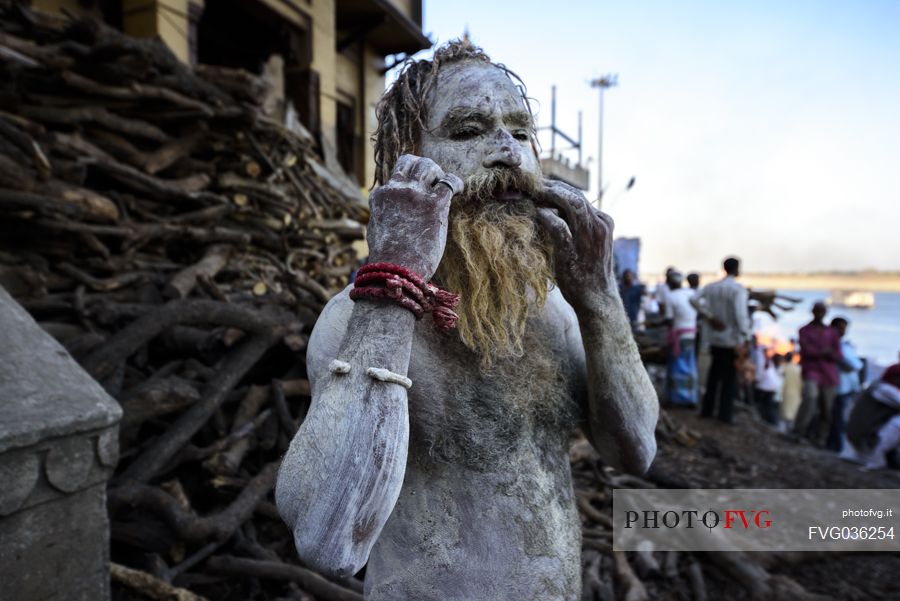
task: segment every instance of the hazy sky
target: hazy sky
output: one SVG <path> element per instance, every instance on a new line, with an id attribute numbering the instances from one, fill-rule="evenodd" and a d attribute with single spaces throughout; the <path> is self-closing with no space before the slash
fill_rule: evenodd
<path id="1" fill-rule="evenodd" d="M 584 111 L 585 156 L 597 156 L 597 92 L 587 81 L 607 72 L 619 74 L 619 86 L 606 91 L 604 119 L 604 206 L 617 222 L 617 235 L 643 238 L 641 271 L 657 272 L 671 263 L 685 270 L 716 271 L 723 256 L 733 253 L 743 258 L 745 271 L 792 271 L 876 268 L 900 271 L 900 3 L 889 0 L 745 1 L 514 2 L 425 0 L 425 31 L 440 43 L 459 36 L 467 26 L 474 42 L 520 75 L 537 101 L 538 125 L 550 124 L 550 85 L 557 84 L 557 125 L 575 136 L 578 110 Z M 623 193 L 629 177 L 636 176 L 635 188 Z"/>

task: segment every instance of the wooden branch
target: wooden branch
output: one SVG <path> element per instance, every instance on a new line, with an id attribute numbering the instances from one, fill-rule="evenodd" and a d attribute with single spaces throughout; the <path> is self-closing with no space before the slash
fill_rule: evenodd
<path id="1" fill-rule="evenodd" d="M 239 428 L 232 430 L 228 435 L 212 444 L 201 448 L 195 447 L 188 445 L 177 456 L 172 466 L 167 466 L 166 471 L 171 471 L 175 466 L 185 462 L 192 461 L 202 460 L 221 452 L 231 445 L 248 437 L 252 434 L 263 424 L 269 419 L 272 414 L 272 409 L 266 409 Z"/>
<path id="2" fill-rule="evenodd" d="M 201 127 L 188 135 L 174 140 L 170 143 L 163 146 L 145 158 L 142 164 L 143 169 L 150 174 L 154 174 L 167 168 L 194 151 L 206 135 L 206 127 Z"/>
<path id="3" fill-rule="evenodd" d="M 270 385 L 272 400 L 282 428 L 287 436 L 293 437 L 299 426 L 289 412 L 282 383 L 278 379 L 273 379 Z"/>
<path id="4" fill-rule="evenodd" d="M 310 570 L 297 566 L 274 562 L 225 556 L 214 556 L 206 564 L 215 572 L 227 574 L 248 576 L 263 579 L 286 580 L 295 582 L 317 597 L 331 601 L 363 601 L 363 595 L 331 582 L 322 576 Z"/>
<path id="5" fill-rule="evenodd" d="M 80 135 L 76 133 L 71 134 L 62 132 L 55 132 L 52 134 L 53 146 L 57 149 L 62 149 L 72 154 L 76 157 L 86 155 L 90 157 L 110 161 L 116 160 L 111 155 L 85 139 Z"/>
<path id="6" fill-rule="evenodd" d="M 47 179 L 51 171 L 51 165 L 40 145 L 26 132 L 17 126 L 13 121 L 2 118 L 0 118 L 0 137 L 6 138 L 17 146 L 20 152 L 30 158 L 43 179 Z"/>
<path id="7" fill-rule="evenodd" d="M 92 158 L 89 163 L 116 180 L 132 189 L 149 195 L 160 200 L 193 201 L 200 201 L 212 204 L 220 204 L 227 203 L 226 199 L 216 194 L 208 192 L 186 191 L 178 181 L 169 181 L 147 174 L 127 165 L 113 160 L 98 158 Z"/>
<path id="8" fill-rule="evenodd" d="M 603 564 L 603 557 L 600 553 L 593 551 L 588 551 L 584 553 L 585 560 L 582 571 L 582 595 L 581 599 L 584 601 L 617 601 L 613 590 L 612 583 L 605 580 L 601 577 L 601 568 Z"/>
<path id="9" fill-rule="evenodd" d="M 697 561 L 693 560 L 689 564 L 686 572 L 688 581 L 692 592 L 694 601 L 706 601 L 708 597 L 703 571 L 701 566 Z"/>
<path id="10" fill-rule="evenodd" d="M 215 112 L 208 104 L 188 97 L 167 88 L 151 85 L 136 83 L 131 83 L 129 87 L 113 86 L 102 84 L 70 71 L 64 71 L 61 75 L 63 80 L 71 87 L 89 94 L 131 100 L 164 100 L 174 105 L 196 110 L 208 117 L 214 116 Z"/>
<path id="11" fill-rule="evenodd" d="M 6 45 L 0 41 L 0 59 L 17 62 L 23 66 L 28 67 L 38 67 L 39 63 L 26 55 Z"/>
<path id="12" fill-rule="evenodd" d="M 328 302 L 332 295 L 320 283 L 316 281 L 303 271 L 294 270 L 289 267 L 287 269 L 294 278 L 297 284 L 310 292 L 323 304 Z"/>
<path id="13" fill-rule="evenodd" d="M 198 278 L 203 277 L 213 278 L 228 262 L 232 252 L 232 247 L 223 245 L 215 245 L 208 248 L 203 258 L 195 264 L 180 271 L 171 279 L 163 291 L 163 295 L 168 298 L 186 298 L 197 284 Z"/>
<path id="14" fill-rule="evenodd" d="M 184 224 L 198 222 L 202 223 L 211 222 L 216 222 L 234 211 L 233 205 L 227 204 L 220 204 L 191 212 L 183 213 L 176 216 L 171 219 L 171 223 L 176 224 Z M 249 243 L 249 234 L 246 237 Z"/>
<path id="15" fill-rule="evenodd" d="M 125 429 L 139 425 L 151 419 L 183 410 L 199 400 L 200 395 L 196 388 L 189 382 L 177 376 L 169 376 L 148 380 L 126 391 L 119 400 L 123 410 L 123 416 L 120 428 Z"/>
<path id="16" fill-rule="evenodd" d="M 9 156 L 6 150 L 13 151 L 17 153 L 17 149 L 4 149 L 2 138 L 0 138 L 0 187 L 27 192 L 32 192 L 36 184 L 35 172 L 24 163 L 24 157 L 19 160 L 15 160 Z"/>
<path id="17" fill-rule="evenodd" d="M 227 541 L 227 539 L 210 542 L 209 543 L 178 564 L 166 570 L 163 576 L 165 581 L 170 582 L 179 575 L 189 570 L 206 559 L 224 545 Z"/>
<path id="18" fill-rule="evenodd" d="M 680 554 L 678 551 L 670 551 L 666 552 L 663 552 L 664 557 L 663 564 L 663 571 L 666 578 L 671 579 L 677 578 L 679 573 L 678 565 Z"/>
<path id="19" fill-rule="evenodd" d="M 586 495 L 579 490 L 576 494 L 576 502 L 579 509 L 590 519 L 612 530 L 613 526 L 612 521 L 609 516 L 596 509 L 590 502 Z"/>
<path id="20" fill-rule="evenodd" d="M 176 587 L 146 572 L 129 568 L 115 563 L 110 563 L 110 574 L 113 581 L 156 601 L 208 601 L 205 597 L 200 596 L 186 589 Z"/>
<path id="21" fill-rule="evenodd" d="M 96 278 L 68 263 L 63 262 L 57 265 L 57 269 L 77 282 L 85 285 L 96 291 L 111 291 L 126 287 L 141 281 L 154 278 L 154 274 L 140 272 L 124 273 L 108 278 L 101 279 Z"/>
<path id="22" fill-rule="evenodd" d="M 0 210 L 9 212 L 22 211 L 32 211 L 49 216 L 62 215 L 72 218 L 82 218 L 85 214 L 85 208 L 51 195 L 13 190 L 6 188 L 0 188 Z"/>
<path id="23" fill-rule="evenodd" d="M 281 387 L 284 393 L 287 397 L 300 396 L 311 396 L 309 380 L 303 379 L 294 379 L 292 380 L 287 380 L 281 381 Z"/>
<path id="24" fill-rule="evenodd" d="M 50 182 L 45 189 L 49 192 L 64 200 L 84 208 L 84 215 L 86 219 L 109 222 L 116 222 L 120 216 L 117 206 L 112 200 L 91 190 L 58 182 Z"/>
<path id="25" fill-rule="evenodd" d="M 177 324 L 206 324 L 223 325 L 240 329 L 246 332 L 271 334 L 279 323 L 269 315 L 264 315 L 251 309 L 217 301 L 195 300 L 174 300 L 145 315 L 117 333 L 108 344 L 85 360 L 83 367 L 98 380 L 104 380 L 117 365 L 123 361 L 149 340 L 153 339 L 166 329 Z"/>
<path id="26" fill-rule="evenodd" d="M 617 578 L 620 584 L 625 590 L 623 601 L 648 601 L 649 597 L 646 588 L 640 579 L 636 576 L 628 562 L 625 552 L 621 551 L 614 551 L 613 555 L 615 562 Z"/>
<path id="27" fill-rule="evenodd" d="M 236 474 L 244 457 L 250 446 L 250 442 L 247 438 L 243 437 L 229 445 L 227 449 L 212 456 L 208 461 L 204 462 L 204 467 L 214 474 L 230 476 Z M 250 386 L 236 413 L 232 427 L 232 432 L 238 431 L 250 423 L 268 399 L 268 388 L 264 386 Z"/>
<path id="28" fill-rule="evenodd" d="M 230 537 L 245 521 L 251 517 L 256 506 L 271 490 L 275 483 L 279 462 L 274 462 L 265 466 L 254 478 L 249 481 L 235 500 L 226 508 L 212 515 L 200 517 L 191 508 L 186 508 L 173 496 L 157 487 L 135 483 L 130 483 L 110 489 L 108 496 L 111 510 L 116 511 L 125 506 L 131 506 L 149 510 L 157 514 L 168 524 L 181 540 L 188 542 L 202 542 L 212 539 L 221 541 Z"/>
<path id="29" fill-rule="evenodd" d="M 224 400 L 227 394 L 278 338 L 277 332 L 256 335 L 230 354 L 215 379 L 205 388 L 203 399 L 194 405 L 186 412 L 160 437 L 152 444 L 122 473 L 121 480 L 125 482 L 130 481 L 145 482 L 155 476 L 208 420 Z"/>
<path id="30" fill-rule="evenodd" d="M 76 125 L 88 123 L 95 123 L 118 132 L 162 143 L 169 142 L 169 137 L 164 131 L 149 123 L 133 118 L 124 118 L 111 112 L 100 106 L 86 106 L 58 108 L 54 107 L 30 105 L 21 107 L 21 112 L 29 118 L 46 123 L 69 125 Z"/>

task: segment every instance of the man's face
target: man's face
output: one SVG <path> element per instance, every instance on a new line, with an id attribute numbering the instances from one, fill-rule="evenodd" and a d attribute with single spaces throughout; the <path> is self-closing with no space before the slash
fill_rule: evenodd
<path id="1" fill-rule="evenodd" d="M 533 195 L 541 186 L 540 165 L 532 145 L 533 121 L 517 89 L 500 68 L 468 60 L 441 68 L 436 85 L 429 99 L 427 130 L 422 133 L 419 154 L 433 160 L 446 172 L 452 173 L 465 180 L 465 191 L 453 200 L 450 211 L 447 246 L 436 276 L 448 290 L 465 291 L 458 307 L 460 336 L 468 347 L 479 352 L 485 366 L 496 358 L 521 356 L 530 303 L 540 306 L 546 301 L 549 280 L 553 277 L 548 246 L 536 223 Z"/>
<path id="2" fill-rule="evenodd" d="M 442 68 L 439 72 L 437 82 L 429 100 L 427 130 L 422 133 L 420 149 L 421 156 L 433 159 L 444 171 L 455 174 L 464 180 L 487 173 L 496 168 L 517 168 L 538 182 L 541 176 L 540 166 L 532 141 L 533 121 L 519 92 L 507 75 L 497 67 L 471 61 L 465 61 Z M 501 200 L 517 200 L 519 195 L 509 191 Z"/>

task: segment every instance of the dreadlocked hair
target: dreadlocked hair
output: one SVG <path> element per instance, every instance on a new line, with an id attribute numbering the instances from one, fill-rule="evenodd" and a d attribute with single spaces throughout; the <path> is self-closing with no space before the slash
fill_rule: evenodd
<path id="1" fill-rule="evenodd" d="M 421 130 L 426 129 L 427 115 L 426 99 L 436 83 L 438 71 L 444 66 L 468 60 L 481 62 L 499 68 L 516 81 L 529 112 L 531 108 L 520 78 L 502 64 L 494 63 L 484 51 L 466 39 L 455 39 L 438 48 L 430 60 L 406 60 L 397 78 L 384 94 L 376 106 L 377 127 L 371 139 L 374 146 L 374 155 L 376 168 L 374 185 L 382 185 L 389 179 L 397 159 L 404 154 L 418 154 Z"/>

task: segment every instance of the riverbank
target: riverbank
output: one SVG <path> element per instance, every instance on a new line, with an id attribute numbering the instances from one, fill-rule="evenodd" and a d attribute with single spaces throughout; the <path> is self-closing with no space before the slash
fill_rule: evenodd
<path id="1" fill-rule="evenodd" d="M 741 274 L 740 280 L 746 287 L 758 289 L 803 290 L 855 290 L 877 292 L 900 292 L 900 274 L 865 273 L 855 274 L 755 274 Z M 652 285 L 662 280 L 662 274 L 642 274 L 642 281 Z M 703 273 L 700 280 L 703 285 L 721 278 L 723 274 Z"/>
<path id="2" fill-rule="evenodd" d="M 824 290 L 854 290 L 878 292 L 900 292 L 900 275 L 894 274 L 861 274 L 839 275 L 804 275 L 782 274 L 748 274 L 741 276 L 741 280 L 744 285 L 751 288 L 760 289 Z"/>

